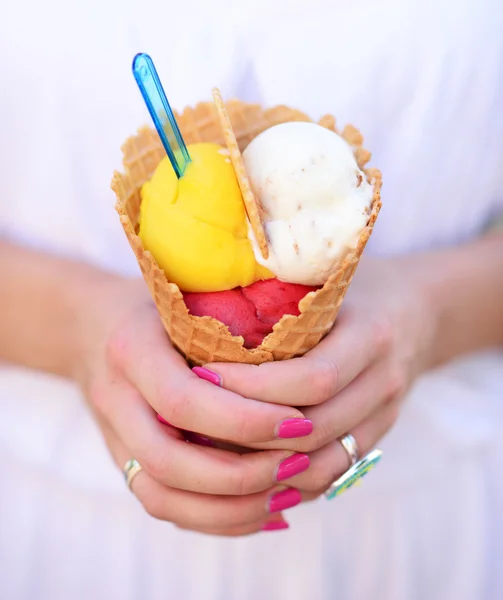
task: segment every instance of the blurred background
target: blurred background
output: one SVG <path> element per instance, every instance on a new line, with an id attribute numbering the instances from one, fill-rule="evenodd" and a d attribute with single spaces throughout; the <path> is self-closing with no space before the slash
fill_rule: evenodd
<path id="1" fill-rule="evenodd" d="M 351 122 L 361 130 L 384 179 L 382 213 L 367 252 L 386 257 L 455 245 L 478 236 L 503 209 L 503 6 L 500 0 L 343 0 L 211 1 L 60 0 L 3 2 L 0 7 L 0 233 L 3 238 L 85 261 L 123 274 L 140 274 L 115 212 L 110 183 L 114 169 L 121 168 L 121 144 L 149 118 L 131 73 L 131 59 L 140 50 L 152 55 L 174 109 L 211 99 L 211 87 L 220 86 L 223 96 L 268 105 L 287 104 L 305 111 L 314 119 L 330 111 L 341 126 Z M 332 504 L 322 502 L 298 508 L 291 516 L 296 538 L 224 540 L 183 532 L 149 518 L 126 489 L 77 390 L 70 382 L 3 364 L 0 371 L 0 598 L 7 600 L 138 598 L 266 599 L 493 600 L 503 599 L 503 487 L 500 462 L 503 455 L 503 353 L 499 348 L 461 359 L 421 378 L 408 397 L 399 423 L 382 444 L 386 456 L 379 474 Z"/>

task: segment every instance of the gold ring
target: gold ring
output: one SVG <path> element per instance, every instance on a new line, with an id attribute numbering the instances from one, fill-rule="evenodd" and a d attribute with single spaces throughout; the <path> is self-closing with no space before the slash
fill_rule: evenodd
<path id="1" fill-rule="evenodd" d="M 141 466 L 136 459 L 132 458 L 128 460 L 123 468 L 123 471 L 126 483 L 129 489 L 131 490 L 131 485 L 133 480 L 138 473 L 143 470 Z"/>

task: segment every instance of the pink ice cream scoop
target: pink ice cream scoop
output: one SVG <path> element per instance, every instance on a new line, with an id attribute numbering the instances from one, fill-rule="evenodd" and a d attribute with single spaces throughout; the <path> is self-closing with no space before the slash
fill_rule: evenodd
<path id="1" fill-rule="evenodd" d="M 201 293 L 183 293 L 184 299 L 190 313 L 196 316 L 211 316 L 227 325 L 232 334 L 242 336 L 245 348 L 253 348 L 259 346 L 265 337 L 272 332 L 273 326 L 284 314 L 299 315 L 298 303 L 309 291 L 316 291 L 317 287 L 282 282 L 275 278 L 257 282 L 249 286 L 226 291 Z"/>

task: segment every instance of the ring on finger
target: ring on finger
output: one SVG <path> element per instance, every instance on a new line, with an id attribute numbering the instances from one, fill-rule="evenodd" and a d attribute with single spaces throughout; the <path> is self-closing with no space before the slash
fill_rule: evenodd
<path id="1" fill-rule="evenodd" d="M 350 460 L 350 466 L 352 466 L 358 462 L 360 455 L 358 445 L 354 436 L 348 433 L 339 439 Z"/>
<path id="2" fill-rule="evenodd" d="M 378 464 L 382 456 L 382 451 L 379 449 L 374 449 L 364 457 L 349 468 L 345 473 L 335 480 L 325 492 L 324 494 L 327 499 L 330 500 L 340 495 L 356 483 Z"/>
<path id="3" fill-rule="evenodd" d="M 133 480 L 138 473 L 142 471 L 142 467 L 141 466 L 136 459 L 132 458 L 127 461 L 123 468 L 124 477 L 127 485 L 131 492 L 131 485 Z"/>

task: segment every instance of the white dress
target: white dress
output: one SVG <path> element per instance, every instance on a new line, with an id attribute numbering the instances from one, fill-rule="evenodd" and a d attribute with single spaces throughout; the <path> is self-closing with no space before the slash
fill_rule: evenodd
<path id="1" fill-rule="evenodd" d="M 129 0 L 17 2 L 6 0 L 0 8 L 1 91 L 0 98 L 0 233 L 37 248 L 49 249 L 125 273 L 137 273 L 136 264 L 115 215 L 109 181 L 120 160 L 120 143 L 148 118 L 130 71 L 131 58 L 139 50 L 152 54 L 174 107 L 209 98 L 212 85 L 219 85 L 227 98 L 234 95 L 268 104 L 288 103 L 316 117 L 331 111 L 341 124 L 352 122 L 365 133 L 367 146 L 384 177 L 384 206 L 368 251 L 385 256 L 453 244 L 478 236 L 493 213 L 503 210 L 503 7 L 500 0 L 326 0 L 238 3 L 196 0 L 174 3 Z M 0 368 L 0 596 L 4 600 L 153 600 L 182 598 L 186 600 L 500 600 L 503 596 L 503 474 L 503 350 L 495 349 L 466 357 L 420 379 L 407 399 L 400 421 L 382 444 L 385 459 L 363 484 L 330 503 L 322 500 L 288 511 L 291 530 L 240 539 L 214 538 L 180 531 L 148 517 L 125 487 L 76 389 L 68 382 L 6 366 Z"/>

